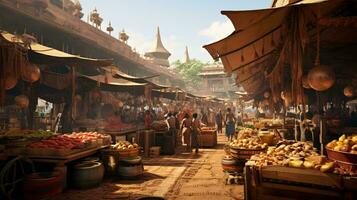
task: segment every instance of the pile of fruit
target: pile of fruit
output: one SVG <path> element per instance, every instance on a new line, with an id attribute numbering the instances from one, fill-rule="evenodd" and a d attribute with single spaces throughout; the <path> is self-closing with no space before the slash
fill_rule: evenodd
<path id="1" fill-rule="evenodd" d="M 134 150 L 139 148 L 139 145 L 135 143 L 131 144 L 130 142 L 126 141 L 120 141 L 114 145 L 111 146 L 111 149 L 121 151 L 129 151 Z"/>
<path id="2" fill-rule="evenodd" d="M 244 139 L 253 137 L 257 136 L 258 132 L 253 129 L 249 128 L 243 128 L 245 129 L 241 129 L 238 133 L 238 139 Z"/>
<path id="3" fill-rule="evenodd" d="M 42 140 L 37 142 L 34 142 L 29 145 L 30 148 L 35 148 L 54 149 L 77 149 L 84 148 L 85 144 L 85 140 L 80 139 L 76 138 L 72 138 L 67 136 L 68 135 L 60 135 L 58 136 L 54 136 L 47 139 Z"/>
<path id="4" fill-rule="evenodd" d="M 257 150 L 265 149 L 269 146 L 265 143 L 261 143 L 260 139 L 257 137 L 251 137 L 253 138 L 240 139 L 232 141 L 229 145 L 231 148 L 236 149 Z"/>
<path id="5" fill-rule="evenodd" d="M 267 166 L 272 165 L 285 166 L 299 168 L 304 168 L 320 170 L 322 172 L 333 172 L 335 168 L 334 162 L 329 162 L 325 156 L 320 156 L 310 143 L 302 142 L 298 142 L 290 144 L 286 142 L 281 144 L 276 147 L 270 147 L 267 152 L 252 156 L 251 160 L 255 161 L 255 165 L 260 166 Z"/>
<path id="6" fill-rule="evenodd" d="M 102 139 L 106 141 L 108 142 L 105 142 L 111 144 L 111 137 L 110 135 L 100 134 L 96 132 L 81 132 L 77 133 L 73 132 L 72 134 L 66 136 L 70 138 L 79 139 L 83 141 L 84 142 L 97 141 L 98 139 Z"/>
<path id="7" fill-rule="evenodd" d="M 334 140 L 327 144 L 326 148 L 336 151 L 348 152 L 353 154 L 357 154 L 357 135 L 351 136 L 346 137 L 346 135 L 342 135 L 338 140 Z"/>

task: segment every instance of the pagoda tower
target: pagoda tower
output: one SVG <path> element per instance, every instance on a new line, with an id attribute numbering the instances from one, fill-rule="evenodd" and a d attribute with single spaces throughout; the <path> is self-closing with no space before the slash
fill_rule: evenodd
<path id="1" fill-rule="evenodd" d="M 189 63 L 190 61 L 189 52 L 188 51 L 188 47 L 186 46 L 184 55 L 183 60 L 184 63 Z"/>
<path id="2" fill-rule="evenodd" d="M 153 60 L 154 63 L 165 67 L 169 67 L 170 65 L 168 59 L 171 55 L 171 54 L 163 45 L 161 39 L 159 26 L 157 29 L 156 37 L 154 43 L 152 47 L 149 51 L 145 53 L 145 57 L 148 57 L 149 59 Z"/>

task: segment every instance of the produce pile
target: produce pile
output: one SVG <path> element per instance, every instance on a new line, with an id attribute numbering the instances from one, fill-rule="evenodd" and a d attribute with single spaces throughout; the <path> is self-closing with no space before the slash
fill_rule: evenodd
<path id="1" fill-rule="evenodd" d="M 201 132 L 199 133 L 204 134 L 213 134 L 217 131 L 215 127 L 202 127 L 201 130 Z"/>
<path id="2" fill-rule="evenodd" d="M 268 147 L 267 143 L 261 143 L 260 139 L 257 137 L 251 137 L 253 138 L 241 139 L 232 141 L 229 145 L 231 148 L 236 149 L 257 150 L 265 149 Z"/>
<path id="3" fill-rule="evenodd" d="M 36 130 L 26 130 L 16 129 L 12 129 L 7 131 L 0 134 L 0 135 L 4 137 L 14 137 L 31 138 L 39 138 L 52 136 L 54 133 L 50 131 Z"/>
<path id="4" fill-rule="evenodd" d="M 334 140 L 327 144 L 326 148 L 336 151 L 348 152 L 353 154 L 357 154 L 357 135 L 351 136 L 346 137 L 346 135 L 342 135 L 338 140 Z"/>
<path id="5" fill-rule="evenodd" d="M 244 139 L 254 137 L 256 137 L 258 133 L 257 131 L 251 128 L 243 128 L 245 129 L 241 129 L 238 134 L 238 139 Z"/>
<path id="6" fill-rule="evenodd" d="M 88 141 L 96 142 L 100 139 L 102 139 L 104 142 L 104 144 L 111 144 L 111 137 L 110 135 L 100 134 L 96 132 L 81 132 L 77 133 L 73 132 L 72 134 L 66 136 L 68 137 L 76 139 L 79 139 L 85 142 L 90 142 Z"/>
<path id="7" fill-rule="evenodd" d="M 95 143 L 100 139 L 107 140 L 111 141 L 111 137 L 107 135 L 99 134 L 95 132 L 83 132 L 79 133 L 75 133 L 64 135 L 59 135 L 50 137 L 46 139 L 44 139 L 40 141 L 31 143 L 28 147 L 33 148 L 39 148 L 58 149 L 78 149 L 85 148 L 87 144 Z"/>
<path id="8" fill-rule="evenodd" d="M 153 129 L 157 131 L 164 131 L 168 130 L 168 126 L 165 120 L 157 120 L 159 121 L 154 121 L 151 125 L 152 129 Z"/>
<path id="9" fill-rule="evenodd" d="M 270 147 L 267 152 L 258 154 L 251 157 L 250 161 L 255 161 L 255 166 L 284 166 L 298 168 L 315 169 L 325 173 L 326 172 L 332 172 L 340 174 L 344 174 L 348 173 L 351 175 L 355 175 L 351 172 L 347 172 L 343 169 L 338 168 L 333 161 L 329 161 L 325 156 L 321 156 L 311 144 L 304 142 L 298 142 L 289 144 L 286 140 L 282 143 L 276 147 Z"/>
<path id="10" fill-rule="evenodd" d="M 55 149 L 78 149 L 83 148 L 85 147 L 85 143 L 86 141 L 81 139 L 68 137 L 67 135 L 61 135 L 57 136 L 54 136 L 47 139 L 42 140 L 37 142 L 34 142 L 27 147 L 34 148 Z"/>
<path id="11" fill-rule="evenodd" d="M 131 144 L 130 142 L 126 141 L 120 141 L 114 145 L 111 146 L 111 149 L 121 151 L 128 151 L 135 150 L 139 149 L 139 145 L 135 143 Z"/>

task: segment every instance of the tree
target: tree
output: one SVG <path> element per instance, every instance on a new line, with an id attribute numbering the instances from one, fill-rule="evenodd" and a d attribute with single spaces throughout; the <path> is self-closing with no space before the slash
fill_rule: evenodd
<path id="1" fill-rule="evenodd" d="M 183 63 L 179 60 L 176 61 L 172 64 L 177 72 L 181 75 L 187 86 L 194 88 L 196 88 L 201 82 L 202 81 L 198 74 L 200 73 L 205 65 L 206 64 L 196 59 L 192 59 L 187 63 Z"/>

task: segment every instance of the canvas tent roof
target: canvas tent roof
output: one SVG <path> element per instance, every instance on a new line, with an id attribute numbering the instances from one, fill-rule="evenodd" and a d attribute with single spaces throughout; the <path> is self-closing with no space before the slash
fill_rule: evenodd
<path id="1" fill-rule="evenodd" d="M 83 57 L 66 53 L 53 48 L 42 45 L 37 43 L 31 42 L 28 48 L 29 52 L 29 56 L 32 62 L 42 64 L 51 64 L 55 63 L 58 64 L 60 63 L 73 66 L 82 66 L 89 67 L 87 66 L 98 67 L 107 66 L 112 63 L 112 59 L 95 59 Z M 24 45 L 25 43 L 22 37 L 18 36 L 5 32 L 1 32 L 0 36 L 8 42 L 11 43 L 18 43 Z"/>

